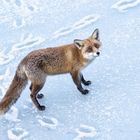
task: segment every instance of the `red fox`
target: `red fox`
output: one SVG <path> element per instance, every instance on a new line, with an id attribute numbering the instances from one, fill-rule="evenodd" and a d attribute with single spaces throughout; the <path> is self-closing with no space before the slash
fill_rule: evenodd
<path id="1" fill-rule="evenodd" d="M 58 47 L 41 49 L 30 52 L 26 57 L 24 57 L 18 66 L 14 77 L 5 95 L 0 103 L 0 114 L 4 114 L 8 111 L 12 104 L 14 104 L 27 84 L 28 80 L 32 81 L 31 82 L 31 86 L 30 87 L 31 93 L 30 95 L 33 102 L 38 109 L 42 111 L 45 110 L 45 106 L 39 104 L 37 98 L 41 98 L 45 95 L 41 94 L 37 94 L 43 87 L 45 83 L 47 75 L 53 75 L 66 73 L 70 73 L 74 82 L 77 87 L 77 88 L 82 94 L 86 94 L 89 92 L 88 90 L 83 88 L 81 82 L 85 85 L 90 85 L 92 81 L 86 81 L 83 76 L 81 72 L 85 67 L 93 61 L 96 57 L 100 55 L 100 53 L 99 49 L 101 45 L 101 43 L 99 37 L 99 31 L 100 30 L 96 29 L 95 30 L 89 38 L 83 40 L 75 39 L 73 43 L 71 44 L 65 45 Z"/>

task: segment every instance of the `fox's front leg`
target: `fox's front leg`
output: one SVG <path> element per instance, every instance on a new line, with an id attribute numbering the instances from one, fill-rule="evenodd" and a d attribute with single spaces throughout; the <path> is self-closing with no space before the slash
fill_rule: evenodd
<path id="1" fill-rule="evenodd" d="M 86 94 L 89 93 L 89 90 L 85 89 L 84 90 L 81 84 L 81 79 L 80 72 L 79 71 L 75 71 L 71 73 L 72 78 L 77 87 L 77 88 L 82 94 Z"/>
<path id="2" fill-rule="evenodd" d="M 91 84 L 91 81 L 88 80 L 88 81 L 85 80 L 83 74 L 81 73 L 80 75 L 82 83 L 87 86 Z"/>

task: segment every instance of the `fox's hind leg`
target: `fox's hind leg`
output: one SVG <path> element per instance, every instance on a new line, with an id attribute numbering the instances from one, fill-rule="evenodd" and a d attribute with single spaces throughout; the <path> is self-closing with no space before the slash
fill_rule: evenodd
<path id="1" fill-rule="evenodd" d="M 44 96 L 42 93 L 41 94 L 37 94 L 37 97 L 38 99 L 42 99 Z M 29 90 L 30 89 L 32 91 L 33 84 L 31 83 Z"/>
<path id="2" fill-rule="evenodd" d="M 38 92 L 43 88 L 44 84 L 45 83 L 38 84 L 32 83 L 31 90 L 31 95 L 30 95 L 33 102 L 38 109 L 42 111 L 45 110 L 45 106 L 39 104 L 39 103 L 36 97 L 37 97 Z"/>
<path id="3" fill-rule="evenodd" d="M 88 80 L 88 81 L 85 80 L 83 74 L 81 73 L 80 75 L 82 83 L 87 86 L 91 84 L 91 81 Z"/>

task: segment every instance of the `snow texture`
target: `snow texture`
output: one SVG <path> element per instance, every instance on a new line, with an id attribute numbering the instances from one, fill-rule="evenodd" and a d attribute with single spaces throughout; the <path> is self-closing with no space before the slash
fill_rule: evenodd
<path id="1" fill-rule="evenodd" d="M 53 0 L 0 0 L 0 10 L 0 100 L 3 97 L 11 81 L 16 70 L 16 68 L 21 59 L 31 51 L 37 49 L 58 46 L 64 44 L 72 43 L 74 39 L 84 39 L 91 35 L 95 28 L 99 28 L 100 32 L 100 38 L 102 42 L 101 56 L 94 61 L 90 66 L 83 70 L 85 78 L 92 81 L 92 85 L 87 87 L 91 92 L 87 95 L 82 95 L 76 88 L 69 74 L 48 77 L 45 85 L 41 92 L 46 96 L 42 99 L 38 101 L 46 106 L 46 110 L 43 112 L 38 111 L 34 106 L 30 98 L 29 83 L 28 85 L 17 102 L 6 115 L 0 117 L 0 140 L 86 140 L 140 140 L 140 45 L 140 0 L 114 0 L 110 1 L 104 0 Z"/>

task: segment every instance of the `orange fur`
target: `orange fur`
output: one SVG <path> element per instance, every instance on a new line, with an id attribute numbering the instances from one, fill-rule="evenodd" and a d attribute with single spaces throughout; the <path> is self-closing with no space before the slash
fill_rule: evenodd
<path id="1" fill-rule="evenodd" d="M 65 73 L 70 73 L 74 82 L 76 85 L 79 91 L 83 94 L 87 94 L 89 90 L 84 90 L 81 85 L 81 82 L 86 85 L 90 85 L 90 82 L 85 80 L 83 76 L 80 71 L 93 61 L 95 57 L 99 55 L 99 49 L 100 45 L 99 36 L 99 31 L 96 29 L 93 33 L 88 39 L 82 40 L 77 40 L 79 39 L 74 40 L 74 43 L 58 47 L 42 49 L 37 50 L 33 51 L 26 56 L 20 63 L 18 66 L 15 76 L 9 88 L 6 93 L 6 94 L 0 103 L 0 112 L 1 114 L 7 112 L 10 107 L 17 99 L 20 95 L 28 80 L 32 81 L 31 82 L 30 91 L 31 89 L 31 98 L 33 102 L 39 110 L 44 110 L 46 106 L 41 106 L 36 98 L 37 94 L 41 90 L 45 83 L 47 75 L 53 75 Z"/>

